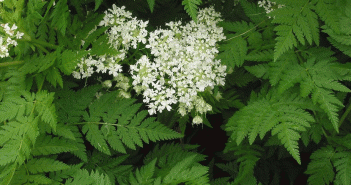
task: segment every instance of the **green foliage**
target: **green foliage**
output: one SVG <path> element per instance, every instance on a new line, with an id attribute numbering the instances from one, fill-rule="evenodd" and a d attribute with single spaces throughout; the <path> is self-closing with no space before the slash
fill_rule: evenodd
<path id="1" fill-rule="evenodd" d="M 350 48 L 351 46 L 351 38 L 350 25 L 348 24 L 351 20 L 351 10 L 350 12 L 351 3 L 347 3 L 345 10 L 339 18 L 338 20 L 331 20 L 327 19 L 326 21 L 326 25 L 321 28 L 325 29 L 322 31 L 326 33 L 329 35 L 328 39 L 334 47 L 335 47 L 341 51 L 345 54 L 349 56 L 351 56 Z M 333 4 L 331 9 L 335 11 L 337 11 L 336 2 L 329 2 Z M 332 17 L 336 18 L 338 16 L 330 16 Z M 337 12 L 340 13 L 342 12 Z"/>
<path id="2" fill-rule="evenodd" d="M 166 144 L 161 146 L 161 147 L 157 146 L 144 158 L 144 166 L 134 172 L 130 174 L 129 179 L 130 184 L 178 184 L 182 183 L 197 184 L 209 184 L 209 180 L 206 174 L 209 168 L 198 163 L 204 159 L 203 155 L 188 151 L 177 144 Z"/>
<path id="3" fill-rule="evenodd" d="M 275 0 L 269 11 L 253 0 L 206 1 L 196 0 L 175 1 L 171 0 L 122 0 L 115 3 L 117 7 L 123 6 L 135 16 L 149 22 L 147 30 L 152 31 L 163 27 L 165 22 L 188 20 L 187 14 L 196 22 L 199 8 L 213 6 L 215 10 L 221 13 L 223 20 L 220 24 L 226 37 L 221 43 L 217 43 L 217 58 L 228 68 L 224 86 L 211 88 L 197 94 L 212 106 L 212 110 L 202 117 L 205 127 L 188 126 L 192 117 L 196 116 L 194 111 L 182 117 L 177 110 L 177 104 L 172 104 L 172 110 L 150 116 L 143 101 L 145 94 L 138 94 L 132 89 L 134 80 L 129 73 L 130 68 L 143 54 L 154 60 L 148 41 L 139 43 L 138 47 L 122 53 L 125 46 L 121 44 L 117 49 L 112 47 L 107 33 L 116 31 L 114 27 L 98 26 L 111 6 L 111 2 L 100 0 L 81 1 L 77 0 L 44 1 L 40 0 L 4 0 L 0 5 L 0 184 L 48 184 L 52 185 L 71 184 L 202 184 L 295 184 L 302 172 L 309 177 L 306 183 L 314 185 L 335 184 L 344 185 L 351 184 L 351 117 L 350 89 L 351 73 L 351 3 L 347 0 Z M 118 80 L 107 73 L 97 73 L 80 81 L 72 77 L 72 72 L 77 70 L 76 65 L 88 57 L 94 58 L 121 55 L 125 54 L 126 60 L 115 60 L 122 65 L 126 89 L 121 89 Z M 10 29 L 14 24 L 18 27 L 11 39 L 18 43 L 7 47 L 9 31 L 4 28 L 7 22 Z M 224 151 L 212 151 L 211 148 L 222 147 L 224 137 L 226 141 Z M 100 84 L 109 79 L 113 84 L 107 89 Z M 129 38 L 123 38 L 127 33 L 123 33 L 119 41 L 127 43 Z M 25 35 L 20 39 L 15 38 L 17 30 Z M 123 99 L 123 92 L 132 97 Z M 173 78 L 164 74 L 165 81 Z M 200 138 L 201 134 L 206 132 L 206 137 Z M 104 60 L 100 65 L 109 65 Z M 139 30 L 135 30 L 132 34 L 137 35 Z"/>
<path id="4" fill-rule="evenodd" d="M 63 36 L 65 36 L 66 30 L 68 25 L 70 21 L 70 15 L 67 3 L 67 0 L 59 0 L 55 6 L 53 6 L 53 11 L 50 17 L 51 20 L 52 18 L 51 25 L 51 26 L 57 28 Z M 49 2 L 52 3 L 53 1 Z"/>
<path id="5" fill-rule="evenodd" d="M 316 13 L 313 11 L 314 5 L 308 1 L 304 0 L 290 1 L 282 0 L 277 2 L 278 4 L 282 4 L 285 6 L 283 8 L 279 8 L 269 14 L 269 16 L 274 17 L 272 23 L 280 24 L 274 28 L 277 35 L 274 56 L 274 62 L 283 54 L 287 51 L 293 48 L 298 46 L 298 42 L 305 46 L 307 40 L 308 44 L 312 45 L 313 42 L 319 45 L 319 32 L 318 28 L 319 26 Z"/>
<path id="6" fill-rule="evenodd" d="M 245 137 L 248 137 L 250 145 L 251 143 L 252 145 L 258 135 L 263 139 L 267 132 L 271 130 L 272 136 L 277 135 L 281 142 L 298 163 L 301 163 L 298 147 L 298 139 L 299 141 L 301 131 L 306 131 L 306 127 L 310 127 L 310 122 L 314 122 L 314 118 L 305 111 L 304 109 L 308 106 L 309 102 L 299 97 L 295 94 L 290 93 L 285 96 L 281 96 L 278 98 L 276 90 L 271 90 L 267 93 L 265 89 L 259 94 L 252 93 L 251 98 L 248 105 L 234 114 L 227 123 L 226 131 L 233 131 L 231 137 L 238 145 L 243 141 Z"/>
<path id="7" fill-rule="evenodd" d="M 197 21 L 197 14 L 198 6 L 203 2 L 200 0 L 182 0 L 182 5 L 184 5 L 184 9 L 190 16 L 194 21 Z"/>
<path id="8" fill-rule="evenodd" d="M 339 147 L 335 148 L 331 145 L 322 148 L 314 152 L 311 156 L 311 160 L 305 173 L 310 175 L 308 182 L 311 184 L 329 184 L 334 181 L 336 184 L 350 184 L 351 180 L 350 182 L 351 155 L 350 151 Z M 344 139 L 349 138 L 347 135 Z M 334 168 L 336 169 L 334 172 Z"/>
<path id="9" fill-rule="evenodd" d="M 155 118 L 149 118 L 145 119 L 148 111 L 142 111 L 137 113 L 141 105 L 142 104 L 133 104 L 136 101 L 132 99 L 126 99 L 118 101 L 115 100 L 117 95 L 116 93 L 107 93 L 89 105 L 89 113 L 85 112 L 83 115 L 84 119 L 82 131 L 86 136 L 87 140 L 97 149 L 103 153 L 110 154 L 107 144 L 107 141 L 113 149 L 120 152 L 125 152 L 125 148 L 121 143 L 132 149 L 136 149 L 136 146 L 143 147 L 142 141 L 149 143 L 150 140 L 154 142 L 161 140 L 172 139 L 181 137 L 183 136 L 169 129 L 158 122 L 155 121 Z"/>
<path id="10" fill-rule="evenodd" d="M 149 6 L 149 8 L 151 12 L 152 13 L 154 9 L 155 3 L 156 0 L 147 0 L 147 2 Z"/>
<path id="11" fill-rule="evenodd" d="M 102 184 L 107 185 L 111 185 L 111 183 L 106 175 L 102 174 L 101 174 L 97 171 L 93 171 L 89 174 L 90 173 L 86 170 L 78 170 L 73 177 L 68 179 L 67 180 L 65 184 L 68 185 L 82 184 L 93 185 L 98 185 Z"/>

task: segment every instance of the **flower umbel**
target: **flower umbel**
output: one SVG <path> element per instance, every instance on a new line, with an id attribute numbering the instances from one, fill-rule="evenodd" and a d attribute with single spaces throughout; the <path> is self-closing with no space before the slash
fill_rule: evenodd
<path id="1" fill-rule="evenodd" d="M 148 21 L 137 20 L 136 18 L 133 18 L 131 12 L 125 10 L 125 6 L 119 7 L 113 5 L 112 9 L 105 11 L 105 15 L 103 19 L 99 24 L 99 26 L 105 26 L 110 28 L 106 32 L 109 38 L 109 43 L 112 47 L 118 51 L 118 54 L 113 56 L 109 55 L 97 56 L 90 56 L 86 58 L 81 59 L 81 63 L 77 65 L 78 70 L 73 73 L 74 77 L 79 79 L 91 76 L 95 72 L 100 72 L 105 73 L 107 72 L 115 77 L 117 77 L 120 72 L 122 72 L 122 66 L 117 62 L 124 60 L 130 48 L 137 48 L 138 43 L 146 43 L 147 30 L 145 29 L 148 23 Z"/>
<path id="2" fill-rule="evenodd" d="M 195 108 L 196 112 L 202 114 L 212 110 L 212 107 L 204 101 L 202 97 L 198 96 L 198 92 L 202 92 L 206 89 L 212 90 L 215 85 L 224 85 L 224 81 L 226 66 L 222 65 L 220 61 L 215 59 L 215 55 L 219 52 L 216 48 L 216 43 L 224 39 L 223 29 L 216 25 L 220 20 L 220 14 L 214 11 L 213 7 L 198 11 L 198 23 L 192 21 L 184 26 L 179 22 L 170 22 L 166 24 L 170 29 L 158 29 L 151 33 L 146 47 L 150 49 L 153 56 L 151 59 L 145 55 L 140 58 L 135 65 L 130 66 L 133 82 L 134 89 L 139 93 L 143 92 L 144 102 L 148 104 L 150 114 L 154 114 L 157 112 L 162 112 L 164 109 L 171 110 L 171 105 L 179 103 L 179 113 L 183 116 Z M 200 119 L 195 119 L 193 123 L 198 123 Z"/>

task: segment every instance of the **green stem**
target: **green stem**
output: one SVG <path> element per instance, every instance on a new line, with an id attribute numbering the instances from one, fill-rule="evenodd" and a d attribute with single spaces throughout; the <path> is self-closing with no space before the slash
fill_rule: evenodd
<path id="1" fill-rule="evenodd" d="M 21 39 L 24 41 L 30 42 L 35 44 L 47 47 L 52 49 L 56 49 L 59 47 L 56 45 L 54 45 L 44 41 L 37 40 L 37 39 L 30 38 Z"/>
<path id="2" fill-rule="evenodd" d="M 34 43 L 33 44 L 43 51 L 47 54 L 49 54 L 49 51 L 47 50 L 41 45 Z"/>
<path id="3" fill-rule="evenodd" d="M 10 62 L 6 62 L 0 63 L 0 67 L 6 67 L 16 65 L 22 64 L 25 62 L 23 61 L 12 61 Z"/>
<path id="4" fill-rule="evenodd" d="M 321 124 L 319 119 L 317 118 L 316 113 L 317 112 L 313 111 L 313 114 L 316 120 L 316 124 L 317 123 Z M 323 127 L 322 126 L 322 131 L 324 136 L 328 139 L 329 137 L 327 133 L 325 131 Z"/>
<path id="5" fill-rule="evenodd" d="M 34 39 L 32 39 L 31 42 L 36 43 L 49 48 L 53 49 L 57 49 L 58 47 L 58 46 L 51 44 L 47 42 Z"/>
<path id="6" fill-rule="evenodd" d="M 131 59 L 138 53 L 139 49 L 139 44 L 138 42 L 137 49 L 136 47 L 135 51 L 131 56 L 124 60 L 122 60 L 127 62 Z"/>
<path id="7" fill-rule="evenodd" d="M 263 23 L 267 20 L 269 19 L 266 19 L 262 21 L 258 24 L 252 28 L 246 31 L 245 32 L 235 36 L 231 38 L 225 40 L 225 41 L 229 41 L 230 40 L 241 36 L 253 30 L 259 26 L 259 25 Z"/>
<path id="8" fill-rule="evenodd" d="M 295 52 L 297 57 L 299 61 L 299 65 L 300 64 L 304 63 L 303 57 L 301 56 L 299 52 Z"/>
<path id="9" fill-rule="evenodd" d="M 348 115 L 351 110 L 351 104 L 349 104 L 346 110 L 340 119 L 339 124 L 339 128 L 340 128 L 342 124 Z"/>

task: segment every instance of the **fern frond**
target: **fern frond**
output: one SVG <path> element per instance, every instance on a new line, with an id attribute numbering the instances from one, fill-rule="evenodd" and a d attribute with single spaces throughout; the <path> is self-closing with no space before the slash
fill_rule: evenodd
<path id="1" fill-rule="evenodd" d="M 110 154 L 106 141 L 107 140 L 111 147 L 118 151 L 125 153 L 125 149 L 121 143 L 125 144 L 127 147 L 135 150 L 137 145 L 141 147 L 143 146 L 142 141 L 148 143 L 150 140 L 154 142 L 160 140 L 172 139 L 182 137 L 182 135 L 166 127 L 158 122 L 156 122 L 154 117 L 145 119 L 147 111 L 141 111 L 137 113 L 141 105 L 142 104 L 132 104 L 137 100 L 133 99 L 128 99 L 116 100 L 116 92 L 112 92 L 104 95 L 92 103 L 89 107 L 89 114 L 87 113 L 83 114 L 83 117 L 86 122 L 82 129 L 83 133 L 87 133 L 87 138 L 98 150 L 107 154 Z M 100 129 L 100 125 L 104 125 Z"/>
<path id="2" fill-rule="evenodd" d="M 348 45 L 342 44 L 338 42 L 334 39 L 330 37 L 327 38 L 330 43 L 336 48 L 343 52 L 345 54 L 351 57 L 351 45 Z"/>
<path id="3" fill-rule="evenodd" d="M 126 155 L 115 157 L 111 157 L 106 155 L 106 154 L 99 152 L 98 153 L 96 149 L 89 158 L 89 162 L 85 164 L 85 169 L 89 170 L 99 170 L 99 171 L 108 175 L 110 180 L 112 184 L 115 184 L 115 179 L 122 178 L 120 177 L 126 178 L 132 170 L 132 165 L 121 165 L 121 163 L 125 161 L 129 156 L 130 155 Z"/>
<path id="4" fill-rule="evenodd" d="M 274 28 L 278 36 L 276 39 L 277 42 L 275 47 L 274 58 L 274 62 L 284 53 L 289 50 L 298 45 L 298 42 L 305 46 L 305 38 L 311 46 L 312 42 L 314 42 L 319 46 L 319 26 L 318 22 L 317 17 L 313 10 L 314 6 L 308 1 L 299 0 L 295 1 L 285 1 L 286 5 L 282 8 L 277 9 L 268 14 L 273 17 L 272 23 L 280 24 Z"/>
<path id="5" fill-rule="evenodd" d="M 326 0 L 321 1 L 317 0 L 313 0 L 312 3 L 315 4 L 314 10 L 318 15 L 325 23 L 328 26 L 332 28 L 335 32 L 339 32 L 340 30 L 340 20 L 338 14 L 339 8 L 336 1 Z"/>
<path id="6" fill-rule="evenodd" d="M 63 1 L 59 1 L 54 7 L 54 9 L 50 17 L 51 21 L 51 26 L 58 29 L 63 36 L 65 35 L 66 31 L 68 25 L 70 20 L 69 21 L 70 16 L 69 9 L 68 10 L 67 0 L 61 0 Z"/>
<path id="7" fill-rule="evenodd" d="M 2 156 L 0 159 L 0 165 L 3 166 L 13 162 L 20 165 L 24 163 L 24 162 L 30 155 L 31 150 L 36 141 L 37 136 L 39 135 L 38 126 L 39 117 L 28 116 L 30 117 L 18 117 L 16 121 L 12 121 L 7 124 L 12 126 L 6 127 L 2 126 L 2 128 L 7 129 L 7 131 L 13 132 L 15 129 L 17 133 L 15 135 L 8 137 L 3 140 L 4 143 L 2 148 L 0 150 L 0 155 Z M 1 133 L 2 136 L 9 136 L 6 131 Z"/>
<path id="8" fill-rule="evenodd" d="M 314 122 L 314 118 L 304 110 L 307 103 L 306 100 L 301 99 L 297 94 L 292 93 L 288 93 L 284 95 L 280 95 L 279 99 L 277 99 L 278 95 L 275 89 L 271 89 L 267 94 L 261 94 L 256 101 L 250 100 L 249 104 L 234 114 L 229 120 L 226 126 L 226 131 L 233 131 L 231 135 L 231 139 L 235 140 L 238 145 L 239 145 L 247 135 L 251 145 L 255 140 L 258 134 L 262 140 L 268 131 L 272 130 L 272 135 L 279 133 L 278 136 L 280 140 L 296 160 L 300 163 L 300 160 L 297 148 L 297 141 L 300 137 L 299 131 L 305 131 L 305 127 L 310 127 L 310 122 Z M 288 134 L 288 137 L 282 137 L 284 134 Z"/>
<path id="9" fill-rule="evenodd" d="M 86 138 L 94 147 L 100 151 L 109 155 L 111 155 L 111 153 L 107 144 L 101 131 L 100 130 L 98 125 L 94 122 L 90 123 L 88 121 L 82 128 L 83 135 L 84 134 L 86 134 Z"/>
<path id="10" fill-rule="evenodd" d="M 262 154 L 262 148 L 256 145 L 246 146 L 248 145 L 243 145 L 239 146 L 236 146 L 233 148 L 235 152 L 234 153 L 238 158 L 236 161 L 240 164 L 238 173 L 234 180 L 234 184 L 257 184 L 256 178 L 254 176 L 254 169 L 258 160 L 259 160 Z"/>
<path id="11" fill-rule="evenodd" d="M 249 72 L 255 76 L 259 78 L 267 79 L 267 75 L 266 75 L 269 68 L 267 64 L 257 64 L 259 65 L 251 66 L 244 66 L 245 69 Z"/>
<path id="12" fill-rule="evenodd" d="M 155 158 L 157 158 L 163 160 L 162 158 L 168 158 L 166 157 L 175 153 L 178 153 L 177 157 L 173 160 L 168 162 L 174 163 L 173 162 L 177 163 L 176 162 L 176 161 L 184 159 L 185 156 L 189 156 L 197 153 L 189 151 L 187 150 L 195 149 L 199 146 L 190 145 L 190 146 L 185 145 L 184 147 L 179 144 L 171 143 L 167 143 L 169 144 L 163 144 L 161 147 L 158 143 L 153 149 L 153 150 L 148 153 L 145 157 L 143 161 L 145 164 L 150 162 L 151 161 Z M 197 154 L 198 158 L 197 162 L 205 159 L 205 156 L 203 155 Z M 183 153 L 181 154 L 179 154 L 179 153 Z M 189 148 L 191 149 L 186 149 Z"/>
<path id="13" fill-rule="evenodd" d="M 258 51 L 252 51 L 248 53 L 245 57 L 245 60 L 249 61 L 264 62 L 269 62 L 273 60 L 273 57 L 274 51 L 270 49 L 269 50 L 265 50 L 257 52 Z"/>
<path id="14" fill-rule="evenodd" d="M 197 20 L 197 16 L 198 6 L 203 2 L 200 0 L 183 0 L 182 3 L 183 6 L 184 4 L 184 9 L 196 23 Z"/>
<path id="15" fill-rule="evenodd" d="M 39 174 L 35 174 L 29 173 L 29 170 L 23 166 L 21 166 L 16 172 L 11 183 L 12 184 L 52 184 L 53 182 L 53 180 L 47 177 L 46 177 L 44 173 Z"/>
<path id="16" fill-rule="evenodd" d="M 265 14 L 263 9 L 258 7 L 256 3 L 252 3 L 248 1 L 240 1 L 240 4 L 243 8 L 246 16 L 248 16 L 254 23 L 258 24 L 266 19 L 266 17 L 261 15 Z"/>
<path id="17" fill-rule="evenodd" d="M 327 146 L 313 152 L 311 156 L 311 161 L 308 165 L 307 169 L 305 173 L 310 175 L 308 179 L 308 181 L 311 185 L 315 185 L 330 184 L 334 179 L 335 174 L 334 171 L 331 161 L 334 155 L 335 155 L 335 151 L 333 147 L 329 146 Z"/>
<path id="18" fill-rule="evenodd" d="M 337 184 L 341 184 L 350 185 L 351 183 L 351 152 L 349 151 L 340 151 L 342 152 L 337 152 L 334 157 L 335 159 L 334 163 L 333 163 L 336 169 L 336 173 L 335 182 Z"/>
<path id="19" fill-rule="evenodd" d="M 181 161 L 179 161 L 176 165 L 172 167 L 168 174 L 164 177 L 163 182 L 164 183 L 178 184 L 182 182 L 187 182 L 193 184 L 209 184 L 209 178 L 205 176 L 208 171 L 208 167 L 202 166 L 192 166 L 190 169 L 189 167 L 194 161 L 196 155 L 192 155 L 187 157 Z"/>
<path id="20" fill-rule="evenodd" d="M 81 118 L 84 113 L 90 102 L 92 102 L 95 97 L 97 91 L 101 90 L 101 85 L 92 85 L 87 87 L 86 87 L 76 92 L 68 88 L 68 87 L 56 92 L 55 95 L 55 105 L 57 108 L 58 115 L 58 119 L 62 122 L 67 123 L 76 123 L 81 121 Z"/>
<path id="21" fill-rule="evenodd" d="M 54 134 L 58 136 L 64 137 L 64 138 L 72 140 L 76 140 L 76 139 L 72 131 L 72 130 L 74 126 L 69 125 L 62 123 L 58 123 L 56 127 L 56 131 L 52 132 Z M 49 131 L 48 133 L 50 133 Z"/>
<path id="22" fill-rule="evenodd" d="M 49 173 L 49 175 L 50 179 L 51 179 L 58 182 L 64 182 L 62 181 L 69 178 L 73 175 L 79 170 L 81 169 L 84 164 L 85 163 L 79 163 L 81 164 L 74 165 L 70 165 L 68 169 L 55 171 Z"/>
<path id="23" fill-rule="evenodd" d="M 230 179 L 230 177 L 220 177 L 222 178 L 217 178 L 212 181 L 211 180 L 211 185 L 222 185 L 227 184 L 225 185 L 230 185 L 229 181 Z"/>
<path id="24" fill-rule="evenodd" d="M 143 162 L 147 164 L 157 158 L 157 163 L 156 163 L 159 168 L 155 168 L 155 177 L 160 177 L 161 180 L 155 179 L 156 182 L 163 182 L 160 184 L 168 184 L 166 183 L 175 184 L 185 183 L 194 184 L 208 184 L 209 180 L 207 176 L 208 167 L 202 166 L 199 162 L 204 160 L 205 156 L 194 152 L 186 151 L 195 147 L 193 146 L 189 147 L 185 146 L 185 150 L 178 144 L 174 144 L 165 144 L 160 147 L 157 145 L 145 158 Z"/>
<path id="25" fill-rule="evenodd" d="M 140 170 L 138 169 L 136 169 L 135 173 L 136 179 L 132 173 L 130 173 L 129 180 L 131 184 L 149 184 L 153 183 L 154 179 L 153 178 L 155 167 L 155 163 L 156 165 L 157 158 L 156 158 L 150 162 L 146 165 L 142 166 Z"/>
<path id="26" fill-rule="evenodd" d="M 74 142 L 70 141 L 69 140 L 57 137 L 51 137 L 47 135 L 42 135 L 37 138 L 37 141 L 34 147 L 33 146 L 32 155 L 34 156 L 43 155 L 58 154 L 60 153 L 73 151 L 79 149 L 75 146 Z"/>
<path id="27" fill-rule="evenodd" d="M 64 163 L 63 162 L 48 158 L 41 158 L 35 159 L 37 158 L 33 158 L 26 163 L 27 168 L 29 172 L 34 174 L 39 173 L 46 172 L 50 172 L 62 170 L 69 169 L 69 165 L 68 165 Z"/>
<path id="28" fill-rule="evenodd" d="M 103 184 L 106 185 L 111 185 L 111 183 L 107 175 L 101 173 L 101 174 L 97 171 L 91 171 L 90 175 L 88 171 L 83 169 L 84 170 L 78 170 L 72 178 L 67 179 L 67 180 L 65 184 L 68 185 L 84 184 L 99 185 Z"/>
<path id="29" fill-rule="evenodd" d="M 338 65 L 331 56 L 332 52 L 328 49 L 324 48 L 312 48 L 308 51 L 307 60 L 305 63 L 299 64 L 295 54 L 291 53 L 288 58 L 282 57 L 283 61 L 274 63 L 272 62 L 267 65 L 271 66 L 265 71 L 261 70 L 261 74 L 255 74 L 258 75 L 267 75 L 272 85 L 279 83 L 277 92 L 282 93 L 299 83 L 300 85 L 300 93 L 303 98 L 311 94 L 311 99 L 314 104 L 318 103 L 321 108 L 326 112 L 334 127 L 338 132 L 338 120 L 337 115 L 338 108 L 344 105 L 333 95 L 333 91 L 350 92 L 351 90 L 339 82 L 342 80 L 350 80 L 347 75 L 349 71 L 344 69 Z M 249 71 L 250 67 L 248 67 Z"/>
<path id="30" fill-rule="evenodd" d="M 298 64 L 298 60 L 296 54 L 293 52 L 288 52 L 284 55 L 283 55 L 279 61 L 280 62 L 271 62 L 267 65 L 271 66 L 271 67 L 268 74 L 269 76 L 270 82 L 274 87 L 280 80 L 285 79 L 284 76 L 285 72 L 293 69 L 292 65 L 293 66 L 294 66 Z M 301 75 L 297 74 L 292 74 L 290 75 L 298 77 Z M 290 87 L 291 84 L 292 83 L 288 83 Z"/>
<path id="31" fill-rule="evenodd" d="M 14 163 L 10 165 L 5 166 L 8 167 L 3 169 L 5 170 L 1 171 L 0 175 L 1 179 L 0 180 L 1 184 L 10 184 L 12 180 L 17 168 L 17 164 L 14 164 Z"/>
<path id="32" fill-rule="evenodd" d="M 237 175 L 239 171 L 239 166 L 236 161 L 231 161 L 231 162 L 224 164 L 220 163 L 216 164 L 216 166 L 229 174 L 230 174 L 231 178 L 232 178 L 236 179 L 235 178 Z"/>
<path id="33" fill-rule="evenodd" d="M 65 75 L 70 75 L 76 67 L 78 63 L 79 63 L 81 58 L 85 57 L 88 53 L 88 51 L 80 51 L 64 50 L 61 55 L 60 60 L 58 67 Z"/>
<path id="34" fill-rule="evenodd" d="M 221 59 L 222 63 L 226 65 L 227 66 L 234 68 L 236 66 L 240 67 L 244 62 L 246 55 L 247 51 L 248 51 L 247 47 L 247 43 L 242 37 L 238 37 L 234 39 L 232 39 L 225 44 L 222 44 L 218 50 L 222 52 L 218 55 L 218 57 L 216 58 Z"/>
<path id="35" fill-rule="evenodd" d="M 284 146 L 298 163 L 301 164 L 301 162 L 298 147 L 298 141 L 300 138 L 300 134 L 296 131 L 305 131 L 305 128 L 299 125 L 290 123 L 288 122 L 283 122 L 275 127 L 272 131 L 272 135 L 274 135 L 278 134 L 278 137 L 281 141 Z"/>
<path id="36" fill-rule="evenodd" d="M 52 103 L 54 99 L 54 93 L 49 93 L 45 91 L 41 91 L 36 94 L 35 109 L 38 113 L 39 116 L 41 116 L 41 120 L 50 125 L 54 131 L 56 130 L 57 120 L 55 105 Z"/>
<path id="37" fill-rule="evenodd" d="M 81 138 L 83 137 L 77 126 L 73 126 L 75 127 L 71 127 L 71 130 L 74 135 L 75 139 L 75 145 L 78 149 L 79 150 L 74 150 L 70 152 L 73 154 L 83 161 L 86 162 L 88 161 L 86 150 L 86 145 L 85 147 L 84 140 Z"/>

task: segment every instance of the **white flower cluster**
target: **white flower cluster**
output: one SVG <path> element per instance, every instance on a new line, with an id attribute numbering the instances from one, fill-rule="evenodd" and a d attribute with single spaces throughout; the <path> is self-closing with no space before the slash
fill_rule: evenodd
<path id="1" fill-rule="evenodd" d="M 17 27 L 14 23 L 11 28 L 8 24 L 8 23 L 5 24 L 1 24 L 1 26 L 3 29 L 5 33 L 5 37 L 0 36 L 0 58 L 8 57 L 9 55 L 9 48 L 11 45 L 16 46 L 17 46 L 17 41 L 14 39 L 21 39 L 24 34 L 24 33 L 17 31 L 16 32 Z"/>
<path id="2" fill-rule="evenodd" d="M 130 88 L 131 87 L 129 83 L 130 79 L 122 74 L 119 74 L 118 76 L 114 78 L 114 81 L 118 82 L 117 83 L 115 87 L 119 88 L 120 89 L 119 94 L 118 96 L 121 97 L 126 98 L 130 98 L 131 96 L 132 95 L 128 92 Z"/>
<path id="3" fill-rule="evenodd" d="M 226 66 L 222 65 L 220 60 L 215 60 L 215 55 L 219 52 L 216 48 L 216 42 L 226 39 L 221 28 L 216 25 L 221 20 L 219 13 L 215 12 L 213 7 L 199 10 L 197 23 L 192 21 L 184 26 L 179 22 L 172 22 L 165 24 L 171 29 L 158 29 L 151 33 L 146 47 L 151 49 L 152 59 L 144 55 L 140 58 L 135 65 L 130 66 L 131 73 L 134 80 L 133 85 L 137 93 L 143 92 L 144 102 L 148 104 L 150 115 L 155 114 L 156 111 L 161 112 L 165 109 L 170 110 L 172 105 L 179 103 L 178 112 L 183 116 L 195 108 L 197 116 L 193 120 L 194 124 L 202 123 L 202 118 L 197 114 L 203 114 L 212 110 L 212 107 L 204 101 L 202 97 L 198 96 L 198 92 L 202 92 L 206 90 L 212 90 L 215 85 L 225 85 L 224 78 L 226 74 Z"/>
<path id="4" fill-rule="evenodd" d="M 89 77 L 95 72 L 100 72 L 105 73 L 107 72 L 117 78 L 118 73 L 122 72 L 122 66 L 118 62 L 125 59 L 128 51 L 131 47 L 135 49 L 137 48 L 138 43 L 146 43 L 147 30 L 145 29 L 148 23 L 148 21 L 137 20 L 135 17 L 133 19 L 131 12 L 126 11 L 124 6 L 120 7 L 120 8 L 115 5 L 113 5 L 112 9 L 107 10 L 103 19 L 98 26 L 106 26 L 111 28 L 105 33 L 108 34 L 110 45 L 120 52 L 115 56 L 90 56 L 86 58 L 82 58 L 80 63 L 77 65 L 78 71 L 73 71 L 73 76 L 78 79 L 83 78 Z"/>
<path id="5" fill-rule="evenodd" d="M 95 72 L 99 73 L 100 72 L 105 73 L 107 72 L 107 70 L 110 75 L 116 76 L 119 74 L 118 73 L 122 72 L 122 67 L 119 63 L 118 65 L 119 58 L 115 56 L 107 56 L 105 55 L 101 56 L 90 56 L 86 58 L 82 58 L 80 63 L 77 66 L 77 67 L 79 71 L 73 71 L 72 73 L 73 77 L 79 79 L 89 77 Z"/>
<path id="6" fill-rule="evenodd" d="M 275 9 L 277 8 L 281 8 L 285 6 L 280 4 L 278 5 L 277 6 L 276 2 L 274 2 L 267 0 L 261 0 L 263 1 L 258 1 L 258 3 L 259 7 L 263 7 L 265 9 L 266 13 L 267 14 L 271 12 Z M 270 15 L 269 18 L 271 18 Z M 275 7 L 276 6 L 278 7 Z"/>

